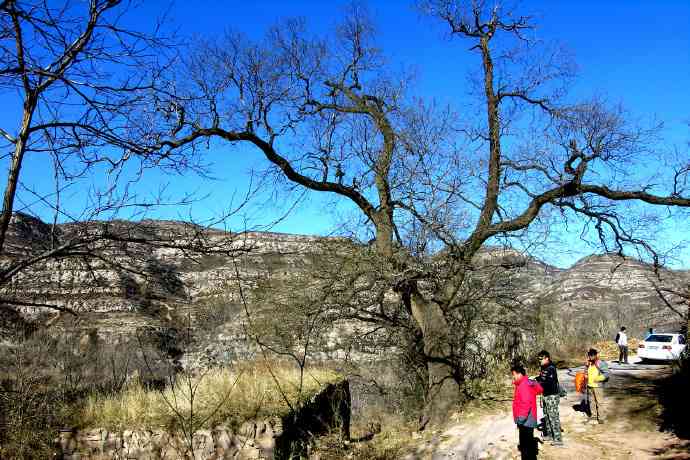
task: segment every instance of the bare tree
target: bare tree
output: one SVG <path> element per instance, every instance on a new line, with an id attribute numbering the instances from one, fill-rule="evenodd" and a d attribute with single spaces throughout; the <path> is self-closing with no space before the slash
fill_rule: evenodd
<path id="1" fill-rule="evenodd" d="M 683 186 L 687 170 L 678 169 L 674 189 L 631 180 L 624 172 L 638 159 L 654 152 L 653 129 L 641 129 L 628 121 L 623 110 L 598 100 L 567 104 L 566 90 L 573 73 L 571 64 L 559 49 L 544 49 L 528 38 L 532 20 L 485 2 L 431 1 L 420 5 L 427 13 L 443 21 L 453 36 L 470 43 L 469 51 L 478 57 L 474 78 L 476 99 L 468 101 L 468 115 L 474 105 L 482 116 L 464 116 L 407 95 L 412 79 L 392 73 L 374 42 L 375 30 L 365 11 L 355 5 L 329 40 L 310 36 L 303 21 L 287 20 L 269 31 L 264 41 L 254 43 L 234 32 L 217 41 L 202 42 L 177 75 L 186 74 L 177 97 L 166 102 L 183 115 L 172 121 L 152 113 L 166 135 L 140 152 L 166 158 L 184 151 L 195 153 L 210 138 L 254 146 L 267 159 L 277 177 L 314 192 L 326 192 L 353 206 L 362 216 L 358 238 L 371 238 L 370 277 L 395 292 L 397 312 L 381 310 L 381 302 L 361 299 L 370 319 L 386 325 L 390 316 L 409 315 L 422 338 L 422 351 L 428 369 L 428 417 L 441 417 L 459 394 L 463 377 L 462 360 L 454 356 L 454 315 L 461 318 L 469 281 L 480 249 L 488 243 L 507 241 L 528 234 L 532 226 L 549 215 L 593 223 L 602 244 L 620 251 L 631 244 L 651 252 L 653 248 L 627 221 L 621 206 L 630 202 L 666 206 L 690 207 L 687 190 Z"/>
<path id="2" fill-rule="evenodd" d="M 151 209 L 162 206 L 189 206 L 193 197 L 166 198 L 167 190 L 149 191 L 145 197 L 134 190 L 149 167 L 175 171 L 201 168 L 187 156 L 175 158 L 148 158 L 139 146 L 158 141 L 143 108 L 153 107 L 167 118 L 180 117 L 173 106 L 161 106 L 160 96 L 175 90 L 157 85 L 160 74 L 174 59 L 175 43 L 160 33 L 158 24 L 152 23 L 149 31 L 139 31 L 126 24 L 136 10 L 132 3 L 115 0 L 69 1 L 54 3 L 37 0 L 10 0 L 0 2 L 0 87 L 7 126 L 0 126 L 0 154 L 8 166 L 0 218 L 0 284 L 3 290 L 3 303 L 23 308 L 48 307 L 62 311 L 71 311 L 60 306 L 10 295 L 12 280 L 29 267 L 69 258 L 93 273 L 92 264 L 109 264 L 111 268 L 140 271 L 147 257 L 129 265 L 106 255 L 111 251 L 121 251 L 147 244 L 153 249 L 177 249 L 189 255 L 201 248 L 224 251 L 217 241 L 210 245 L 202 227 L 190 225 L 166 235 L 154 232 L 146 221 L 137 225 L 114 221 L 119 218 L 142 219 Z M 22 168 L 28 160 L 44 163 L 45 178 L 40 184 L 23 178 Z M 52 215 L 52 222 L 42 223 Z M 208 224 L 223 222 L 221 218 Z"/>
<path id="3" fill-rule="evenodd" d="M 657 294 L 667 308 L 678 317 L 678 321 L 684 321 L 685 323 L 682 328 L 687 337 L 690 330 L 690 289 L 687 287 L 683 288 L 679 288 L 664 286 L 664 280 L 661 280 L 661 283 L 655 284 L 654 287 Z"/>

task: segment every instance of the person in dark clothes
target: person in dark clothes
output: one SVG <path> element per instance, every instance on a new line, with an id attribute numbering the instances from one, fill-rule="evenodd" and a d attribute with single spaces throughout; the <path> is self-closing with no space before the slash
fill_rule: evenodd
<path id="1" fill-rule="evenodd" d="M 542 397 L 544 417 L 544 437 L 551 440 L 552 445 L 559 446 L 563 446 L 559 412 L 559 404 L 560 400 L 559 389 L 559 383 L 556 366 L 552 363 L 549 351 L 543 350 L 537 355 L 541 366 L 539 377 L 538 375 L 535 380 L 539 382 L 543 389 L 543 397 Z"/>
<path id="2" fill-rule="evenodd" d="M 537 441 L 534 436 L 534 430 L 538 422 L 536 396 L 543 393 L 543 389 L 539 383 L 528 378 L 524 367 L 519 364 L 511 366 L 511 372 L 515 388 L 512 407 L 513 411 L 513 417 L 519 431 L 519 448 L 522 460 L 536 460 L 538 451 Z"/>

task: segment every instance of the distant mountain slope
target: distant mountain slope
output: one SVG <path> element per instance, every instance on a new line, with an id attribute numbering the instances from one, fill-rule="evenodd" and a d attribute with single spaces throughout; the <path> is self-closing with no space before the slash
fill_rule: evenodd
<path id="1" fill-rule="evenodd" d="M 651 326 L 657 330 L 677 331 L 682 325 L 681 318 L 669 310 L 657 294 L 655 286 L 672 286 L 677 289 L 685 288 L 690 278 L 688 271 L 660 270 L 656 273 L 651 266 L 637 260 L 610 254 L 587 256 L 569 268 L 558 273 L 553 281 L 546 286 L 531 291 L 535 302 L 539 305 L 544 316 L 551 319 L 551 329 L 557 334 L 571 334 L 611 339 L 620 326 L 626 326 L 632 336 L 642 336 Z"/>
<path id="2" fill-rule="evenodd" d="M 33 266 L 0 290 L 0 297 L 43 303 L 53 303 L 71 308 L 80 313 L 77 318 L 33 308 L 19 308 L 25 319 L 33 318 L 65 331 L 95 331 L 103 340 L 116 341 L 117 337 L 143 330 L 179 329 L 182 323 L 206 330 L 210 341 L 226 341 L 226 348 L 242 341 L 240 289 L 249 294 L 266 274 L 289 277 L 313 265 L 319 242 L 327 240 L 319 237 L 259 232 L 235 234 L 218 230 L 207 231 L 189 224 L 169 221 L 117 222 L 61 225 L 52 234 L 49 226 L 28 216 L 16 215 L 10 230 L 11 243 L 17 253 L 28 248 L 50 247 L 51 240 L 64 241 L 73 235 L 101 231 L 106 224 L 109 231 L 128 236 L 129 242 L 119 242 L 105 249 L 106 257 L 86 262 L 75 259 L 50 260 Z M 621 325 L 627 325 L 633 334 L 640 334 L 649 327 L 677 330 L 679 319 L 664 306 L 654 290 L 655 274 L 651 267 L 641 262 L 612 255 L 595 255 L 584 258 L 568 269 L 559 269 L 511 250 L 486 247 L 478 257 L 478 261 L 498 258 L 519 273 L 511 278 L 522 301 L 538 308 L 547 333 L 609 337 Z M 690 280 L 689 272 L 663 270 L 659 273 L 667 285 L 682 286 Z M 189 252 L 169 242 L 196 244 L 201 242 L 217 249 L 212 253 L 189 257 Z M 16 308 L 5 306 L 0 329 L 7 328 Z M 146 237 L 158 242 L 150 247 L 137 243 L 137 237 Z M 126 271 L 117 268 L 126 266 L 132 270 Z"/>
<path id="3" fill-rule="evenodd" d="M 20 273 L 7 285 L 0 288 L 0 298 L 62 306 L 74 310 L 79 315 L 60 314 L 48 309 L 12 306 L 6 303 L 0 312 L 5 321 L 0 321 L 0 328 L 7 331 L 18 310 L 24 319 L 51 325 L 52 329 L 81 333 L 95 330 L 101 339 L 111 341 L 142 331 L 180 330 L 185 326 L 197 327 L 205 319 L 203 326 L 212 329 L 215 323 L 240 317 L 239 285 L 249 293 L 266 273 L 272 272 L 279 276 L 287 276 L 307 263 L 317 241 L 324 239 L 314 237 L 265 232 L 232 233 L 219 230 L 208 231 L 196 226 L 179 222 L 161 221 L 60 224 L 52 235 L 47 225 L 27 216 L 15 216 L 10 232 L 14 255 L 20 255 L 31 248 L 39 250 L 50 247 L 52 237 L 59 245 L 76 234 L 107 232 L 123 240 L 98 244 L 101 257 L 93 259 L 67 258 L 41 262 Z M 214 249 L 206 254 L 193 251 L 201 244 Z M 223 315 L 208 311 L 223 306 Z M 138 243 L 143 238 L 155 242 L 149 245 Z M 5 256 L 0 262 L 5 265 L 12 260 Z"/>

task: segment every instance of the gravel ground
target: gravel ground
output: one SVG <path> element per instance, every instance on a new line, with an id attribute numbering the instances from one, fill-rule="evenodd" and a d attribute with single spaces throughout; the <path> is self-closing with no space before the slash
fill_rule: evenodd
<path id="1" fill-rule="evenodd" d="M 574 392 L 574 374 L 582 368 L 559 370 L 560 383 L 569 390 L 567 397 L 561 399 L 560 408 L 564 442 L 564 447 L 555 447 L 546 443 L 541 445 L 539 458 L 557 460 L 598 459 L 690 459 L 690 443 L 678 438 L 673 434 L 659 431 L 661 408 L 656 396 L 657 382 L 671 373 L 671 366 L 658 364 L 641 364 L 633 357 L 629 365 L 610 364 L 613 375 L 607 384 L 608 412 L 606 423 L 599 425 L 587 424 L 585 415 L 572 409 L 580 400 L 582 396 Z M 408 456 L 408 460 L 427 459 L 437 460 L 480 459 L 519 459 L 517 447 L 517 431 L 512 420 L 508 403 L 504 408 L 498 412 L 450 425 L 446 430 L 418 449 L 417 453 Z"/>

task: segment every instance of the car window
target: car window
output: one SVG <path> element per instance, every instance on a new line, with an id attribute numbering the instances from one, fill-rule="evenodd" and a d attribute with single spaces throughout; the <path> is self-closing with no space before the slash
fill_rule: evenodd
<path id="1" fill-rule="evenodd" d="M 686 342 L 685 338 L 683 336 L 679 336 L 678 339 L 678 343 L 681 344 L 685 344 Z"/>
<path id="2" fill-rule="evenodd" d="M 653 334 L 645 339 L 645 342 L 656 342 L 669 343 L 672 341 L 673 337 L 672 335 L 663 335 Z"/>

